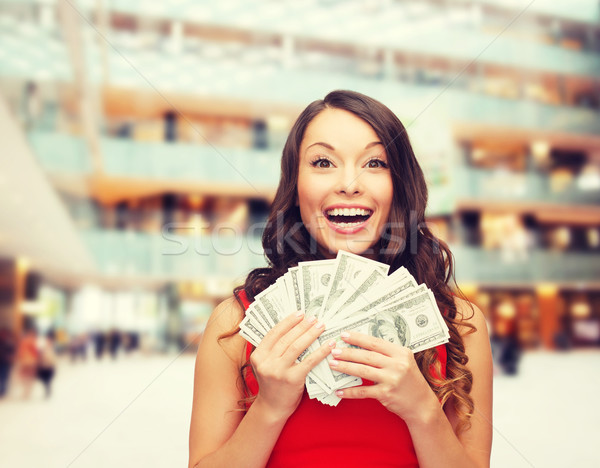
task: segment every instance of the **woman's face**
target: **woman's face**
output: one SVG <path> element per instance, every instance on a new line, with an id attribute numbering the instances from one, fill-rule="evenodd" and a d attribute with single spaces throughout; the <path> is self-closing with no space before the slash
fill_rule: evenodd
<path id="1" fill-rule="evenodd" d="M 344 110 L 327 108 L 318 114 L 307 127 L 300 147 L 297 198 L 302 221 L 327 257 L 334 257 L 340 249 L 376 258 L 376 253 L 371 248 L 377 243 L 388 220 L 393 196 L 392 181 L 385 149 L 372 127 L 354 114 Z"/>

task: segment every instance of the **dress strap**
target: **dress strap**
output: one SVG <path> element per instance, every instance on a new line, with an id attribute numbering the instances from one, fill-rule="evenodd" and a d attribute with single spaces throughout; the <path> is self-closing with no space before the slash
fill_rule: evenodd
<path id="1" fill-rule="evenodd" d="M 236 294 L 237 296 L 241 301 L 243 305 L 245 310 L 249 307 L 251 303 L 249 299 L 245 290 L 241 288 Z"/>

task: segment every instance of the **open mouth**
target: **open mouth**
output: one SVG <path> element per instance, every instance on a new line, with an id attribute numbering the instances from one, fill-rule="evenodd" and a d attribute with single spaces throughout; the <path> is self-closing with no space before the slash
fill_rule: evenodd
<path id="1" fill-rule="evenodd" d="M 373 213 L 371 210 L 360 208 L 336 208 L 325 211 L 325 215 L 329 221 L 337 226 L 344 228 L 359 226 L 368 220 Z"/>

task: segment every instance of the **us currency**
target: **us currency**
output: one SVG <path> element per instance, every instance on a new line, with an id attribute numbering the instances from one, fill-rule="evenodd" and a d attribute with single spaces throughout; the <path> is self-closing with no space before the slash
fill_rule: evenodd
<path id="1" fill-rule="evenodd" d="M 300 275 L 302 279 L 302 295 L 301 297 L 302 309 L 307 317 L 315 316 L 323 304 L 324 297 L 331 280 L 332 270 L 335 260 L 322 260 L 318 261 L 299 262 L 298 266 L 300 269 Z"/>
<path id="2" fill-rule="evenodd" d="M 267 315 L 262 308 L 257 302 L 253 302 L 246 312 L 246 316 L 252 320 L 252 324 L 263 333 L 263 335 L 267 333 L 272 327 L 272 326 L 266 316 Z"/>
<path id="3" fill-rule="evenodd" d="M 352 315 L 353 312 L 361 309 L 361 303 L 363 308 L 375 302 L 381 293 L 391 290 L 399 284 L 405 285 L 407 279 L 412 277 L 406 268 L 400 267 L 395 272 L 388 276 L 380 276 L 376 270 L 370 275 L 352 292 L 347 293 L 333 306 L 331 311 L 326 320 L 338 319 L 336 320 L 343 320 Z"/>
<path id="4" fill-rule="evenodd" d="M 240 324 L 240 335 L 256 347 L 258 346 L 264 337 L 264 334 L 259 330 L 256 327 L 252 322 L 250 316 L 246 316 Z"/>
<path id="5" fill-rule="evenodd" d="M 289 303 L 293 310 L 294 311 L 298 311 L 302 310 L 301 293 L 301 288 L 299 285 L 299 280 L 298 267 L 294 267 L 289 269 L 283 277 L 284 281 L 284 285 L 287 293 Z"/>
<path id="6" fill-rule="evenodd" d="M 277 287 L 278 292 L 280 296 L 283 310 L 283 314 L 286 315 L 295 311 L 293 305 L 286 288 L 285 279 L 285 275 L 284 275 L 277 279 L 275 284 Z"/>
<path id="7" fill-rule="evenodd" d="M 329 329 L 317 338 L 319 345 L 334 339 L 338 348 L 349 346 L 339 337 L 343 331 L 351 331 L 358 332 L 381 338 L 387 341 L 407 347 L 415 353 L 438 345 L 447 342 L 449 337 L 447 328 L 437 306 L 432 291 L 426 290 L 404 301 L 399 301 L 388 307 L 352 318 Z M 332 370 L 336 390 L 351 382 L 356 377 Z M 330 355 L 326 360 L 331 360 Z"/>
<path id="8" fill-rule="evenodd" d="M 344 251 L 339 251 L 333 267 L 333 276 L 329 286 L 326 292 L 323 304 L 317 315 L 322 319 L 328 316 L 328 312 L 335 303 L 343 296 L 352 294 L 370 273 L 377 271 L 383 277 L 387 276 L 389 269 L 389 265 L 378 262 Z"/>
<path id="9" fill-rule="evenodd" d="M 376 309 L 380 306 L 384 306 L 387 301 L 392 301 L 404 291 L 410 288 L 414 288 L 418 286 L 416 282 L 412 276 L 404 277 L 402 279 L 402 280 L 391 287 L 377 287 L 375 292 L 371 294 L 367 294 L 367 298 L 369 301 L 366 305 L 362 304 L 354 305 L 354 307 L 350 307 L 351 310 L 345 312 L 345 315 L 358 315 L 369 312 L 371 310 Z"/>
<path id="10" fill-rule="evenodd" d="M 299 262 L 298 264 L 302 285 L 302 293 L 301 297 L 302 309 L 307 317 L 312 317 L 316 315 L 322 306 L 325 294 L 331 280 L 332 270 L 335 260 L 321 260 L 319 261 Z M 306 380 L 309 385 L 313 384 L 310 379 L 320 386 L 322 390 L 331 393 L 333 389 L 333 381 L 331 373 L 327 364 L 325 361 L 320 361 L 311 371 Z M 300 357 L 300 360 L 307 354 L 316 350 L 316 343 L 312 343 L 309 347 Z"/>
<path id="11" fill-rule="evenodd" d="M 266 313 L 265 315 L 270 324 L 270 329 L 274 326 L 282 319 L 294 311 L 286 310 L 284 303 L 283 292 L 277 283 L 275 283 L 255 297 L 255 302 L 261 306 Z"/>
<path id="12" fill-rule="evenodd" d="M 348 316 L 353 307 L 355 308 L 361 303 L 365 306 L 369 304 L 368 293 L 376 285 L 382 281 L 385 277 L 379 270 L 374 270 L 364 277 L 360 277 L 363 281 L 357 286 L 348 288 L 330 308 L 323 318 L 323 321 L 340 320 Z"/>
<path id="13" fill-rule="evenodd" d="M 291 267 L 288 271 L 289 276 L 286 279 L 286 285 L 288 292 L 289 297 L 293 299 L 295 310 L 302 310 L 302 304 L 301 293 L 302 289 L 301 276 L 299 271 L 299 267 Z"/>
<path id="14" fill-rule="evenodd" d="M 309 317 L 324 311 L 319 319 L 325 323 L 325 332 L 298 357 L 298 361 L 327 341 L 334 338 L 338 347 L 348 346 L 338 337 L 342 330 L 353 330 L 377 336 L 406 346 L 416 352 L 447 342 L 449 338 L 448 330 L 432 293 L 425 285 L 419 285 L 405 268 L 401 267 L 387 277 L 387 266 L 340 251 L 336 259 L 299 263 L 263 292 L 256 296 L 255 301 L 247 308 L 246 316 L 240 325 L 240 334 L 257 347 L 268 331 L 283 318 L 296 310 L 302 310 Z M 362 384 L 362 379 L 332 371 L 326 360 L 322 360 L 306 377 L 306 388 L 309 396 L 329 405 L 335 405 L 340 401 L 334 392 L 338 389 Z"/>

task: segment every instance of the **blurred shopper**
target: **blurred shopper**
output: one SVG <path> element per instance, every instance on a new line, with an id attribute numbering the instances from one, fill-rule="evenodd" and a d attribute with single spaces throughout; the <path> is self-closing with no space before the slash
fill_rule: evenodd
<path id="1" fill-rule="evenodd" d="M 522 353 L 520 344 L 515 334 L 511 334 L 503 339 L 502 347 L 500 352 L 499 363 L 503 371 L 507 375 L 516 375 L 518 372 L 518 366 Z"/>
<path id="2" fill-rule="evenodd" d="M 22 396 L 26 399 L 30 396 L 32 387 L 36 377 L 38 361 L 37 334 L 36 330 L 33 328 L 28 328 L 18 344 L 16 360 L 19 380 L 23 390 Z"/>
<path id="3" fill-rule="evenodd" d="M 104 333 L 100 331 L 93 333 L 93 339 L 95 354 L 97 359 L 100 360 L 102 357 L 106 343 L 106 337 Z"/>
<path id="4" fill-rule="evenodd" d="M 26 84 L 24 92 L 24 97 L 22 105 L 23 107 L 23 116 L 25 127 L 28 129 L 34 129 L 40 120 L 43 108 L 43 104 L 37 84 L 31 81 Z"/>
<path id="5" fill-rule="evenodd" d="M 72 363 L 76 362 L 80 357 L 82 361 L 87 361 L 87 352 L 88 340 L 86 334 L 81 334 L 73 337 L 69 344 L 69 352 L 70 358 Z"/>
<path id="6" fill-rule="evenodd" d="M 55 343 L 55 336 L 53 331 L 51 329 L 42 340 L 39 347 L 38 356 L 37 376 L 42 382 L 44 386 L 46 399 L 51 395 L 51 384 L 54 377 L 56 364 Z"/>
<path id="7" fill-rule="evenodd" d="M 7 327 L 3 327 L 0 331 L 0 398 L 3 398 L 7 392 L 11 369 L 14 361 L 16 349 L 16 337 L 13 331 Z"/>
<path id="8" fill-rule="evenodd" d="M 117 359 L 118 352 L 121 345 L 121 334 L 117 329 L 112 329 L 108 336 L 108 341 L 109 351 L 113 360 Z"/>

